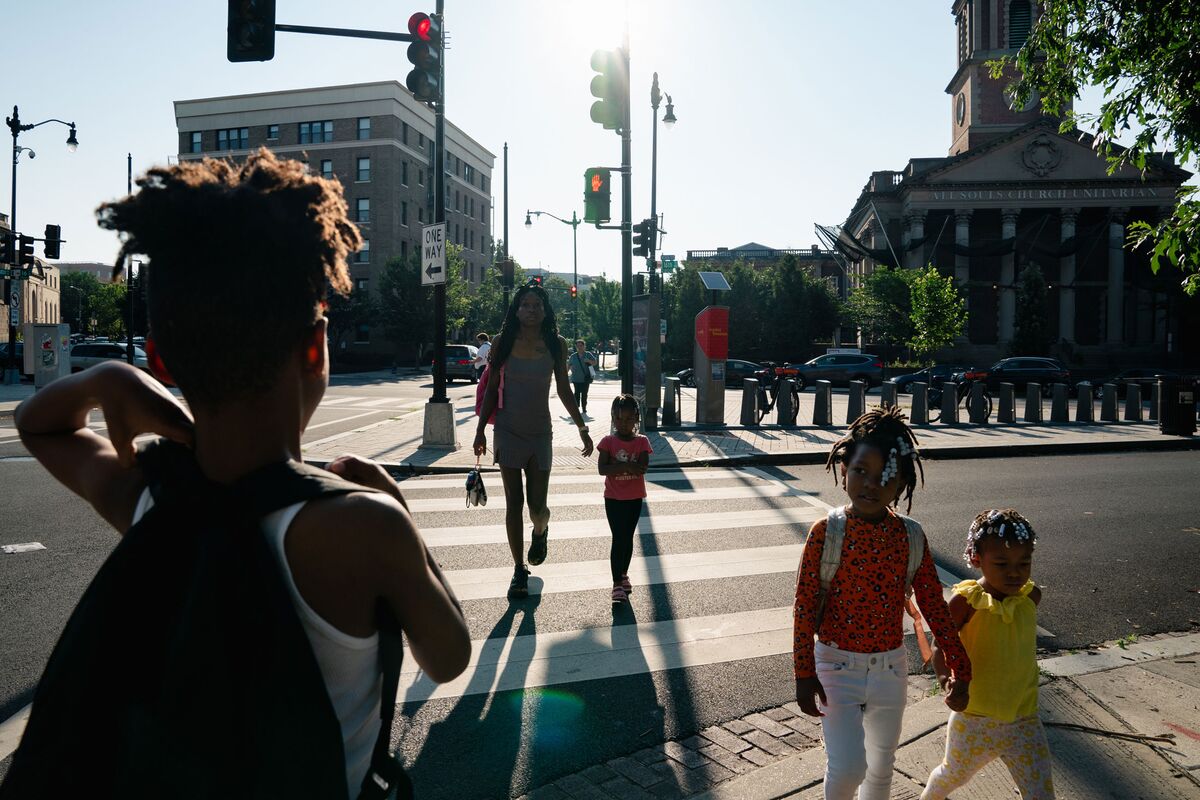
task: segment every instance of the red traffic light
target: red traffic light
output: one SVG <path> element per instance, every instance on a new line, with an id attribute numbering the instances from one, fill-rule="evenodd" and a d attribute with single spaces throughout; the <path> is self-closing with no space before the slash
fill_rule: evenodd
<path id="1" fill-rule="evenodd" d="M 408 27 L 410 34 L 420 41 L 427 42 L 436 41 L 435 35 L 436 31 L 433 21 L 428 14 L 421 12 L 417 12 L 411 16 L 408 23 Z"/>
<path id="2" fill-rule="evenodd" d="M 598 170 L 591 175 L 590 184 L 591 191 L 595 193 L 601 192 L 604 187 L 604 179 Z"/>
<path id="3" fill-rule="evenodd" d="M 576 285 L 572 285 L 570 288 L 570 295 L 572 299 L 576 298 L 578 293 L 578 289 Z"/>

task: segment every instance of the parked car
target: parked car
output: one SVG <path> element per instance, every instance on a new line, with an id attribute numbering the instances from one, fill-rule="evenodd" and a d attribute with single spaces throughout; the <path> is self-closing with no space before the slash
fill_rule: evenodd
<path id="1" fill-rule="evenodd" d="M 1126 386 L 1131 383 L 1136 383 L 1142 386 L 1142 397 L 1144 401 L 1149 398 L 1150 387 L 1157 383 L 1157 376 L 1162 375 L 1168 377 L 1179 378 L 1179 374 L 1171 370 L 1165 369 L 1132 368 L 1124 370 L 1105 380 L 1096 381 L 1093 386 L 1093 395 L 1099 399 L 1102 395 L 1102 386 L 1107 383 L 1114 383 L 1117 387 L 1117 397 L 1122 400 L 1125 394 Z"/>
<path id="2" fill-rule="evenodd" d="M 725 378 L 726 388 L 732 388 L 741 387 L 745 378 L 754 376 L 755 372 L 760 369 L 760 365 L 753 362 L 736 359 L 729 359 L 726 361 Z M 696 386 L 693 368 L 687 368 L 675 374 L 680 380 L 682 385 L 693 388 Z"/>
<path id="3" fill-rule="evenodd" d="M 25 367 L 24 362 L 24 341 L 19 341 L 15 343 L 16 369 L 23 377 L 32 378 L 32 375 L 24 372 Z M 0 373 L 8 369 L 9 351 L 9 344 L 6 342 L 0 345 Z"/>
<path id="4" fill-rule="evenodd" d="M 802 364 L 784 364 L 782 375 L 794 379 L 798 389 L 803 390 L 809 386 L 814 386 L 817 380 L 827 380 L 835 384 L 846 385 L 855 380 L 865 381 L 869 387 L 882 384 L 883 362 L 880 356 L 871 354 L 854 354 L 840 353 L 822 355 Z"/>
<path id="5" fill-rule="evenodd" d="M 970 369 L 964 365 L 946 364 L 936 364 L 912 373 L 896 376 L 891 379 L 897 386 L 897 390 L 902 393 L 911 393 L 913 383 L 922 382 L 935 387 L 940 385 L 957 373 L 966 371 Z"/>
<path id="6" fill-rule="evenodd" d="M 70 353 L 72 374 L 106 361 L 116 360 L 125 361 L 127 356 L 126 345 L 112 342 L 86 342 L 73 346 Z M 140 347 L 134 346 L 134 366 L 146 372 L 150 371 L 146 352 Z"/>
<path id="7" fill-rule="evenodd" d="M 1023 391 L 1028 383 L 1033 382 L 1040 384 L 1043 396 L 1051 396 L 1053 383 L 1071 384 L 1069 370 L 1055 359 L 1042 357 L 1013 357 L 1000 360 L 986 370 L 973 369 L 958 373 L 954 377 L 955 381 L 972 380 L 983 380 L 989 392 L 997 392 L 1001 383 L 1012 383 L 1016 392 Z"/>
<path id="8" fill-rule="evenodd" d="M 472 383 L 476 383 L 478 379 L 474 364 L 478 349 L 472 345 L 446 344 L 445 349 L 445 368 L 447 384 L 457 378 L 467 379 Z"/>

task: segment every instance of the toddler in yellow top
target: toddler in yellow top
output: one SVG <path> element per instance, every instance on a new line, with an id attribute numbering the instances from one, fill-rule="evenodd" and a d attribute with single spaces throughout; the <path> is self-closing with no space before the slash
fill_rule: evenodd
<path id="1" fill-rule="evenodd" d="M 1009 770 L 1023 800 L 1049 800 L 1054 798 L 1049 748 L 1038 714 L 1038 669 L 1036 659 L 1036 614 L 1042 591 L 1030 579 L 1036 535 L 1032 525 L 1014 509 L 992 509 L 979 514 L 970 526 L 964 558 L 982 574 L 979 580 L 966 580 L 955 585 L 948 606 L 974 670 L 968 706 L 963 712 L 950 713 L 944 761 L 931 772 L 921 800 L 941 800 L 966 783 L 988 763 L 999 756 Z M 935 651 L 934 665 L 941 682 L 950 677 L 941 654 Z"/>

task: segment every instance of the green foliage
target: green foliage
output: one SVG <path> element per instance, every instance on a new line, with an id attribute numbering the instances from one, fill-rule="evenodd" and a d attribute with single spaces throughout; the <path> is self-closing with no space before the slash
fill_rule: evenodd
<path id="1" fill-rule="evenodd" d="M 64 318 L 70 324 L 72 333 L 85 333 L 90 331 L 90 320 L 101 285 L 94 275 L 84 272 L 74 272 L 61 274 L 60 291 L 62 314 Z"/>
<path id="2" fill-rule="evenodd" d="M 487 278 L 478 284 L 473 284 L 465 277 L 461 246 L 449 244 L 447 250 L 448 281 L 447 286 L 447 325 L 450 337 L 457 330 L 459 339 L 473 343 L 476 334 L 484 332 L 494 335 L 498 333 L 505 313 L 503 294 L 498 271 L 489 269 Z M 514 271 L 518 282 L 523 279 L 523 270 L 518 266 Z M 432 289 L 426 301 L 432 308 Z M 425 335 L 427 339 L 432 336 L 432 326 Z"/>
<path id="3" fill-rule="evenodd" d="M 962 334 L 967 322 L 966 300 L 955 286 L 953 276 L 942 276 L 934 266 L 928 265 L 923 269 L 914 271 L 910 282 L 911 316 L 913 335 L 908 344 L 920 358 L 926 359 L 939 349 L 950 345 Z"/>
<path id="4" fill-rule="evenodd" d="M 376 305 L 369 291 L 355 287 L 348 296 L 344 297 L 336 292 L 330 292 L 326 312 L 328 323 L 328 336 L 330 352 L 336 361 L 345 344 L 352 341 L 359 325 L 371 323 L 376 316 Z"/>
<path id="5" fill-rule="evenodd" d="M 124 337 L 126 333 L 125 321 L 127 312 L 127 292 L 125 283 L 99 284 L 93 299 L 87 304 L 92 318 L 96 322 L 93 333 L 113 339 Z"/>
<path id="6" fill-rule="evenodd" d="M 384 267 L 380 276 L 377 299 L 377 325 L 382 328 L 385 336 L 395 344 L 413 346 L 419 358 L 422 348 L 430 342 L 433 328 L 433 304 L 426 295 L 430 292 L 420 285 L 419 258 L 415 253 L 406 260 L 399 257 L 391 258 Z"/>
<path id="7" fill-rule="evenodd" d="M 1016 297 L 1015 330 L 1011 347 L 1013 355 L 1041 356 L 1048 355 L 1051 338 L 1047 325 L 1047 298 L 1045 278 L 1039 266 L 1032 262 L 1022 271 Z"/>
<path id="8" fill-rule="evenodd" d="M 1022 104 L 1036 89 L 1047 112 L 1061 114 L 1086 85 L 1101 85 L 1105 98 L 1097 114 L 1070 112 L 1064 115 L 1062 131 L 1077 127 L 1094 134 L 1096 150 L 1108 160 L 1110 174 L 1125 164 L 1144 171 L 1149 153 L 1172 149 L 1182 165 L 1195 160 L 1200 149 L 1200 119 L 1196 93 L 1200 83 L 1200 60 L 1196 56 L 1196 45 L 1200 38 L 1200 14 L 1194 0 L 1058 0 L 1044 4 L 1027 42 L 1015 59 L 1018 77 L 1011 87 Z M 1184 289 L 1192 296 L 1200 292 L 1200 203 L 1196 187 L 1182 187 L 1173 215 L 1155 224 L 1140 222 L 1130 225 L 1129 242 L 1135 246 L 1151 246 L 1151 265 L 1156 273 L 1164 263 L 1172 263 L 1184 273 Z M 990 62 L 993 78 L 1009 75 L 1012 58 Z M 1133 126 L 1138 130 L 1131 145 L 1122 149 L 1115 141 Z"/>
<path id="9" fill-rule="evenodd" d="M 621 284 L 615 281 L 611 282 L 598 277 L 585 292 L 581 292 L 579 296 L 580 334 L 589 342 L 604 342 L 619 338 L 621 315 Z"/>
<path id="10" fill-rule="evenodd" d="M 846 304 L 846 313 L 850 320 L 861 329 L 866 339 L 876 342 L 893 345 L 902 345 L 913 339 L 911 282 L 917 273 L 915 271 L 882 267 L 876 269 L 863 280 L 862 284 L 851 292 Z"/>

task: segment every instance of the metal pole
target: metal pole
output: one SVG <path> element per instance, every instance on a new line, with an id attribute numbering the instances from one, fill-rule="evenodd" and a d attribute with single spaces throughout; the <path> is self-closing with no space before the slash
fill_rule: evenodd
<path id="1" fill-rule="evenodd" d="M 658 120 L 657 113 L 661 97 L 658 82 L 658 76 L 656 71 L 653 76 L 651 95 L 652 114 L 653 118 L 652 127 L 652 162 L 651 185 L 651 218 L 654 223 L 654 232 L 647 244 L 647 266 L 649 274 L 649 293 L 655 293 L 655 266 L 657 238 L 656 187 L 657 152 L 657 132 Z"/>
<path id="2" fill-rule="evenodd" d="M 9 305 L 8 356 L 4 384 L 20 384 L 20 374 L 16 359 L 16 343 L 17 323 L 19 315 L 19 305 L 14 313 L 13 298 L 21 298 L 21 279 L 15 278 L 4 283 L 9 295 L 4 298 Z M 14 105 L 12 118 L 7 120 L 12 132 L 13 143 L 12 158 L 12 175 L 10 217 L 10 233 L 14 238 L 17 234 L 16 219 L 17 199 L 17 169 L 19 154 L 17 139 L 21 129 L 18 107 Z M 19 256 L 13 260 L 18 262 L 8 266 L 19 267 Z M 14 240 L 14 252 L 16 244 Z"/>
<path id="3" fill-rule="evenodd" d="M 134 312 L 133 262 L 131 258 L 127 265 L 126 282 L 129 322 L 127 337 L 127 361 L 130 365 L 134 365 L 134 346 L 133 342 Z M 132 194 L 132 158 L 131 153 L 127 153 L 127 194 Z"/>
<path id="4" fill-rule="evenodd" d="M 631 115 L 629 99 L 629 38 L 627 30 L 620 53 L 623 64 L 623 117 L 621 133 L 622 151 L 621 171 L 623 176 L 621 233 L 622 237 L 622 313 L 621 342 L 619 363 L 622 393 L 633 393 L 632 353 L 633 343 L 632 306 L 633 295 L 632 264 L 632 242 L 631 219 L 632 215 L 631 136 Z"/>
<path id="5" fill-rule="evenodd" d="M 445 224 L 445 144 L 444 127 L 445 105 L 445 48 L 443 44 L 439 70 L 438 98 L 435 114 L 435 139 L 436 143 L 435 170 L 437 181 L 435 188 L 435 223 Z M 432 402 L 444 403 L 449 401 L 446 393 L 445 356 L 446 322 L 446 280 L 435 285 L 435 307 L 434 378 L 434 391 Z M 437 0 L 436 13 L 444 35 L 444 0 Z M 447 259 L 447 272 L 444 277 L 449 280 L 449 264 Z"/>
<path id="6" fill-rule="evenodd" d="M 508 203 L 508 145 L 505 141 L 504 148 L 503 202 L 503 259 L 507 260 L 509 256 Z M 510 302 L 511 285 L 504 281 L 503 288 L 504 313 L 506 315 Z"/>
<path id="7" fill-rule="evenodd" d="M 573 287 L 575 296 L 572 297 L 573 339 L 579 339 L 578 312 L 578 281 L 577 258 L 577 229 L 580 221 L 577 217 L 576 213 L 573 209 L 571 222 L 573 234 Z"/>

